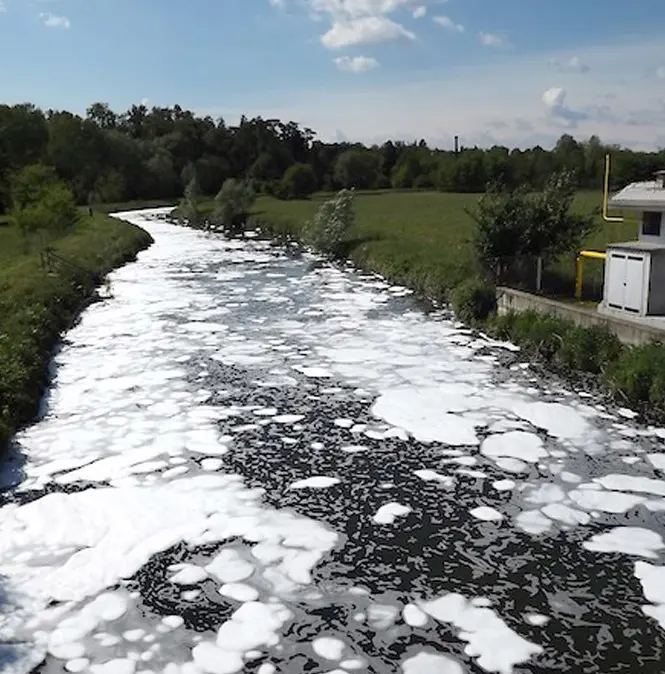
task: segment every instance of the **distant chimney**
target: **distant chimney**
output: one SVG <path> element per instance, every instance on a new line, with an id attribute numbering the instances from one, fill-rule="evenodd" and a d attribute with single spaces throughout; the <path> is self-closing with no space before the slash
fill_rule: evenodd
<path id="1" fill-rule="evenodd" d="M 459 152 L 459 136 L 455 135 L 454 138 L 454 150 L 455 154 L 458 154 Z"/>
<path id="2" fill-rule="evenodd" d="M 656 181 L 661 189 L 665 189 L 665 170 L 660 170 L 655 173 Z"/>

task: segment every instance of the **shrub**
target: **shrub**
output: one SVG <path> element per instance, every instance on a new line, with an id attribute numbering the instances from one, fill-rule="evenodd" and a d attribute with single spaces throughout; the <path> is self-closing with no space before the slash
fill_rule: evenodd
<path id="1" fill-rule="evenodd" d="M 180 221 L 186 220 L 190 224 L 195 227 L 199 225 L 200 218 L 199 201 L 199 188 L 196 175 L 189 180 L 185 189 L 184 194 L 176 210 L 177 216 Z"/>
<path id="2" fill-rule="evenodd" d="M 62 234 L 73 226 L 77 222 L 79 215 L 75 202 L 73 193 L 62 182 L 56 182 L 43 188 L 37 200 L 22 207 L 16 207 L 11 211 L 14 221 L 26 239 L 31 236 L 40 233 L 48 239 Z"/>
<path id="3" fill-rule="evenodd" d="M 606 326 L 593 326 L 587 327 L 571 326 L 566 333 L 565 338 L 557 355 L 562 364 L 570 368 L 597 374 L 603 372 L 607 365 L 617 360 L 623 351 L 622 343 Z"/>
<path id="4" fill-rule="evenodd" d="M 451 303 L 455 312 L 459 319 L 466 323 L 473 324 L 484 320 L 496 310 L 496 290 L 493 285 L 480 278 L 470 278 L 456 287 L 451 294 Z"/>
<path id="5" fill-rule="evenodd" d="M 256 193 L 251 183 L 231 178 L 226 180 L 214 200 L 215 203 L 211 221 L 232 233 L 241 230 L 245 223 L 249 212 L 256 199 Z"/>
<path id="6" fill-rule="evenodd" d="M 348 230 L 353 226 L 355 220 L 354 205 L 354 191 L 343 189 L 333 198 L 323 203 L 312 220 L 305 223 L 302 232 L 303 238 L 306 244 L 311 246 L 318 251 L 329 257 L 339 257 L 342 243 Z"/>
<path id="7" fill-rule="evenodd" d="M 656 343 L 633 347 L 626 350 L 618 360 L 609 368 L 608 379 L 611 386 L 614 390 L 622 393 L 629 403 L 642 404 L 648 403 L 662 414 L 665 410 L 665 345 Z"/>
<path id="8" fill-rule="evenodd" d="M 279 195 L 283 198 L 290 199 L 300 199 L 308 197 L 315 191 L 317 183 L 316 176 L 312 168 L 309 164 L 297 163 L 288 168 L 283 175 L 280 187 L 281 187 Z"/>

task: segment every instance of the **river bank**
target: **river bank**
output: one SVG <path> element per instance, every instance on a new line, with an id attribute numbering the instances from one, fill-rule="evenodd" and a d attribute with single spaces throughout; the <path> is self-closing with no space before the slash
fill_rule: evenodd
<path id="1" fill-rule="evenodd" d="M 317 265 L 257 238 L 229 239 L 169 223 L 161 214 L 122 214 L 151 234 L 156 242 L 134 262 L 111 273 L 114 296 L 87 308 L 55 357 L 56 377 L 43 418 L 17 435 L 16 449 L 24 456 L 21 481 L 0 506 L 0 590 L 7 599 L 0 626 L 8 672 L 24 674 L 43 661 L 46 671 L 164 671 L 169 674 L 354 670 L 378 672 L 464 671 L 557 673 L 654 670 L 665 650 L 665 622 L 657 589 L 663 584 L 664 428 L 642 426 L 630 413 L 511 358 L 514 346 L 485 337 L 453 320 L 447 311 L 421 312 L 410 290 L 349 266 Z"/>
<path id="2" fill-rule="evenodd" d="M 152 238 L 137 226 L 98 213 L 92 218 L 83 215 L 71 232 L 53 243 L 54 255 L 44 268 L 39 250 L 24 252 L 22 240 L 10 225 L 0 228 L 0 245 L 4 256 L 0 278 L 0 457 L 5 452 L 8 439 L 25 424 L 33 420 L 38 411 L 40 399 L 49 381 L 49 363 L 53 350 L 64 332 L 72 326 L 82 309 L 94 298 L 95 290 L 111 270 L 135 258 L 136 254 L 151 244 Z"/>

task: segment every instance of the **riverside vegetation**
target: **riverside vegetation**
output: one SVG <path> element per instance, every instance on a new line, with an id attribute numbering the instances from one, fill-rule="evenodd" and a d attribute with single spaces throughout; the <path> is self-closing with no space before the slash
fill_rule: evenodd
<path id="1" fill-rule="evenodd" d="M 47 167 L 38 166 L 24 168 L 12 179 L 12 217 L 0 226 L 0 454 L 13 433 L 36 416 L 44 389 L 48 382 L 48 365 L 54 348 L 63 332 L 72 326 L 80 310 L 94 298 L 95 289 L 109 271 L 132 258 L 151 243 L 151 237 L 139 228 L 101 214 L 89 215 L 76 209 L 72 192 Z"/>

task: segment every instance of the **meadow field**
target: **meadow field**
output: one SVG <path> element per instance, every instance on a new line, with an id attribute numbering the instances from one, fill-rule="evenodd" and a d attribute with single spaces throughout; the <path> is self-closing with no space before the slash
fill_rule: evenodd
<path id="1" fill-rule="evenodd" d="M 466 211 L 474 209 L 480 194 L 458 194 L 424 191 L 386 191 L 358 192 L 356 199 L 356 223 L 349 235 L 348 248 L 349 256 L 355 263 L 383 274 L 395 281 L 405 283 L 432 296 L 440 296 L 463 280 L 479 271 L 472 245 L 475 223 Z M 308 200 L 282 201 L 269 197 L 260 197 L 252 212 L 258 221 L 278 234 L 291 234 L 297 236 L 304 222 L 313 216 L 320 205 L 330 195 L 318 194 Z M 602 197 L 599 191 L 578 192 L 574 206 L 577 212 L 594 215 L 598 223 L 598 229 L 585 244 L 586 249 L 604 250 L 607 243 L 633 239 L 637 233 L 637 220 L 627 219 L 621 223 L 604 223 L 599 213 Z M 572 297 L 575 275 L 575 253 L 571 253 L 545 269 L 544 289 L 552 295 Z M 585 297 L 592 298 L 598 297 L 602 289 L 603 262 L 587 260 L 585 264 Z"/>

